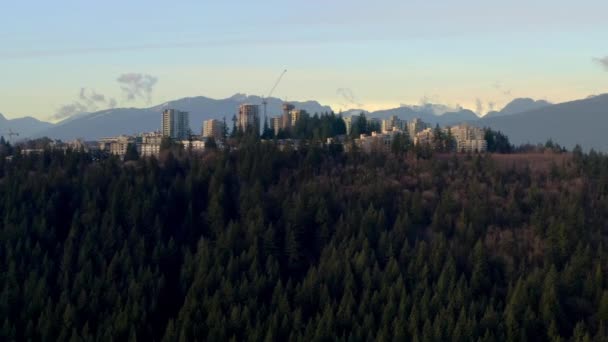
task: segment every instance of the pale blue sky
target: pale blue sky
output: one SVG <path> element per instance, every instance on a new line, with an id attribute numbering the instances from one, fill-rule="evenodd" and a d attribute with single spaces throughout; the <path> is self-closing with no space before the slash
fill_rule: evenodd
<path id="1" fill-rule="evenodd" d="M 295 2 L 277 1 L 41 1 L 3 1 L 0 33 L 0 112 L 11 118 L 30 115 L 43 119 L 53 116 L 62 106 L 80 101 L 78 95 L 83 87 L 117 100 L 119 106 L 148 107 L 146 100 L 127 101 L 116 80 L 122 73 L 146 73 L 159 79 L 153 89 L 151 105 L 182 97 L 202 95 L 218 98 L 228 97 L 237 92 L 260 95 L 266 93 L 283 68 L 289 70 L 274 96 L 295 100 L 315 99 L 338 110 L 361 106 L 369 110 L 397 106 L 402 103 L 415 104 L 422 98 L 454 106 L 461 105 L 475 110 L 478 98 L 487 110 L 493 104 L 499 108 L 514 97 L 526 96 L 560 102 L 608 91 L 608 73 L 592 60 L 608 55 L 608 2 L 598 0 L 576 1 L 487 1 L 476 0 L 454 1 L 346 1 L 312 0 Z M 350 88 L 357 98 L 354 104 L 342 98 L 335 92 L 339 88 Z"/>

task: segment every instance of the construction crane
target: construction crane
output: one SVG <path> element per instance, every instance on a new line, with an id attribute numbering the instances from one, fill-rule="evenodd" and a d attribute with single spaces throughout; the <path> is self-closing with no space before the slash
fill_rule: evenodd
<path id="1" fill-rule="evenodd" d="M 281 81 L 287 70 L 285 69 L 280 75 L 275 83 L 271 89 L 266 97 L 264 97 L 262 102 L 263 106 L 264 116 L 264 120 L 266 120 L 267 116 L 267 99 L 270 98 Z"/>
<path id="2" fill-rule="evenodd" d="M 6 135 L 8 136 L 9 140 L 9 142 L 13 143 L 12 138 L 15 136 L 19 136 L 19 133 L 12 131 L 13 130 L 9 128 L 8 133 Z"/>

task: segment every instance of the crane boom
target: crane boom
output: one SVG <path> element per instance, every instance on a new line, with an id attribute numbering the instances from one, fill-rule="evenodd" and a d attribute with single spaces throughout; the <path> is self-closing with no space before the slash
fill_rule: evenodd
<path id="1" fill-rule="evenodd" d="M 283 77 L 287 71 L 286 68 L 280 75 L 279 77 L 271 89 L 269 93 L 266 97 L 267 98 L 269 98 L 273 94 L 275 89 L 276 89 Z"/>
<path id="2" fill-rule="evenodd" d="M 274 92 L 274 91 L 277 87 L 281 81 L 287 71 L 285 68 L 276 81 L 266 97 L 264 97 L 262 102 L 264 111 L 264 120 L 266 120 L 267 114 L 267 100 Z"/>

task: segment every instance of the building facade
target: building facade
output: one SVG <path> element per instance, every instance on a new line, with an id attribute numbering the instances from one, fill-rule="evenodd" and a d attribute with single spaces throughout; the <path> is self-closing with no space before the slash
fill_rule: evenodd
<path id="1" fill-rule="evenodd" d="M 413 140 L 415 145 L 432 145 L 434 141 L 434 134 L 433 129 L 429 128 L 426 128 L 416 133 Z"/>
<path id="2" fill-rule="evenodd" d="M 397 116 L 393 115 L 388 119 L 382 120 L 382 124 L 381 128 L 382 132 L 388 132 L 396 129 L 397 130 L 403 130 L 405 125 L 405 122 L 399 119 Z"/>
<path id="3" fill-rule="evenodd" d="M 458 152 L 485 152 L 487 149 L 487 142 L 485 139 L 485 132 L 482 128 L 470 126 L 466 124 L 461 124 L 463 125 L 454 126 L 448 129 L 456 142 L 456 147 Z"/>
<path id="4" fill-rule="evenodd" d="M 421 132 L 428 128 L 430 128 L 430 125 L 429 125 L 418 118 L 416 118 L 412 120 L 407 122 L 407 130 L 408 134 L 412 140 L 415 140 L 416 135 Z"/>
<path id="5" fill-rule="evenodd" d="M 279 117 L 275 117 L 270 119 L 270 124 L 273 130 L 275 135 L 278 135 L 279 133 L 283 128 L 282 121 L 283 123 L 283 116 Z"/>
<path id="6" fill-rule="evenodd" d="M 205 138 L 214 138 L 215 140 L 219 140 L 224 138 L 224 132 L 225 128 L 224 126 L 224 122 L 216 119 L 209 120 L 205 121 L 204 120 L 202 136 Z"/>
<path id="7" fill-rule="evenodd" d="M 179 111 L 174 109 L 167 109 L 163 111 L 162 116 L 161 131 L 163 136 L 168 137 L 175 139 L 186 139 L 188 136 L 190 131 L 189 122 L 189 116 L 188 112 Z"/>
<path id="8" fill-rule="evenodd" d="M 240 131 L 244 132 L 249 129 L 255 131 L 253 132 L 259 133 L 259 105 L 247 104 L 242 104 L 239 108 L 237 120 L 237 126 Z"/>
<path id="9" fill-rule="evenodd" d="M 142 143 L 139 150 L 142 157 L 146 157 L 157 156 L 160 154 L 160 144 L 159 144 Z"/>
<path id="10" fill-rule="evenodd" d="M 346 134 L 349 135 L 351 134 L 353 119 L 353 117 L 351 116 L 349 117 L 343 117 L 342 120 L 344 121 L 346 129 Z"/>

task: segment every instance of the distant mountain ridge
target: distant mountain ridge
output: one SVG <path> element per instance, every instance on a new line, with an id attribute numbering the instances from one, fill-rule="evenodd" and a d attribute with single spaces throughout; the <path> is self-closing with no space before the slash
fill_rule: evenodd
<path id="1" fill-rule="evenodd" d="M 430 124 L 451 125 L 465 122 L 475 125 L 497 129 L 508 135 L 514 144 L 531 143 L 544 143 L 548 138 L 571 149 L 578 143 L 585 148 L 593 148 L 608 152 L 608 142 L 605 138 L 605 129 L 608 125 L 608 94 L 592 96 L 581 100 L 558 104 L 552 104 L 543 100 L 535 100 L 527 98 L 515 99 L 498 112 L 492 112 L 481 118 L 467 108 L 436 115 L 434 108 L 448 108 L 440 105 L 407 106 L 371 112 L 355 109 L 340 113 L 344 116 L 359 115 L 362 111 L 367 117 L 383 119 L 395 115 L 404 121 L 419 118 Z M 190 126 L 194 133 L 199 133 L 204 120 L 213 119 L 226 119 L 228 125 L 232 126 L 232 118 L 236 113 L 239 105 L 244 103 L 261 104 L 262 100 L 259 96 L 250 96 L 243 94 L 236 94 L 226 99 L 214 99 L 202 96 L 184 98 L 164 103 L 148 108 L 119 108 L 79 114 L 55 124 L 48 123 L 29 117 L 9 120 L 0 114 L 0 135 L 5 134 L 10 129 L 21 134 L 19 138 L 48 136 L 56 139 L 69 140 L 82 137 L 93 140 L 103 137 L 160 130 L 160 114 L 165 107 L 188 111 L 190 115 Z M 330 112 L 332 109 L 315 101 L 289 101 L 297 107 L 312 113 Z M 268 101 L 268 118 L 281 114 L 283 100 L 271 97 Z"/>
<path id="2" fill-rule="evenodd" d="M 543 143 L 550 139 L 557 143 L 570 149 L 578 144 L 585 149 L 592 149 L 608 152 L 608 141 L 605 137 L 608 126 L 608 94 L 583 99 L 539 108 L 521 113 L 494 117 L 485 117 L 472 123 L 479 126 L 500 130 L 507 135 L 513 144 L 538 143 Z"/>
<path id="3" fill-rule="evenodd" d="M 0 112 L 0 136 L 6 136 L 9 130 L 19 134 L 19 137 L 28 137 L 41 131 L 53 126 L 52 123 L 45 122 L 28 116 L 20 118 L 12 119 L 6 119 Z"/>
<path id="4" fill-rule="evenodd" d="M 530 98 L 518 98 L 513 100 L 505 106 L 502 110 L 498 111 L 493 111 L 486 114 L 483 118 L 489 118 L 493 117 L 510 115 L 514 114 L 521 113 L 553 105 L 549 102 L 544 100 L 534 100 Z"/>
<path id="5" fill-rule="evenodd" d="M 243 94 L 237 94 L 225 99 L 214 99 L 202 96 L 184 98 L 168 102 L 148 108 L 119 108 L 104 110 L 92 113 L 80 115 L 76 118 L 67 119 L 43 131 L 37 133 L 35 137 L 47 136 L 52 138 L 66 140 L 84 138 L 92 140 L 110 136 L 160 130 L 161 114 L 164 109 L 170 108 L 189 112 L 190 127 L 195 134 L 201 133 L 203 121 L 213 119 L 226 120 L 228 125 L 232 126 L 232 118 L 237 112 L 239 105 L 246 103 L 261 104 L 263 98 L 256 96 L 250 96 Z M 296 108 L 305 110 L 311 113 L 331 112 L 330 106 L 324 106 L 315 101 L 290 101 Z M 277 98 L 268 98 L 267 111 L 269 118 L 280 114 L 283 101 Z M 264 110 L 260 107 L 261 116 Z"/>

